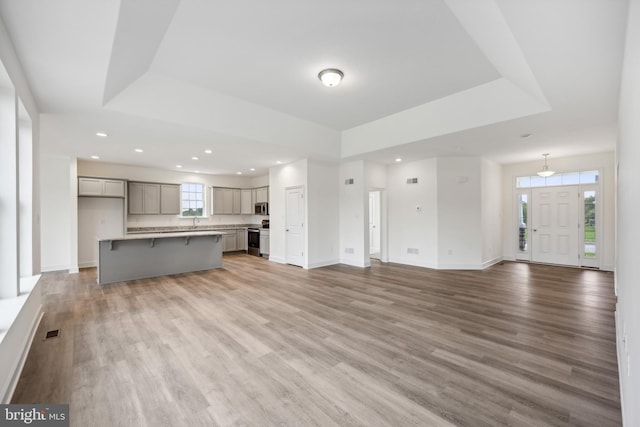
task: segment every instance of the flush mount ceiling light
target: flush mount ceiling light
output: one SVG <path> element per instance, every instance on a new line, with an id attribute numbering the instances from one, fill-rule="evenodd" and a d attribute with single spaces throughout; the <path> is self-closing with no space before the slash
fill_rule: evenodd
<path id="1" fill-rule="evenodd" d="M 330 87 L 334 87 L 338 85 L 341 81 L 344 76 L 343 72 L 337 69 L 331 69 L 325 69 L 321 71 L 318 75 L 318 77 L 325 86 Z"/>
<path id="2" fill-rule="evenodd" d="M 96 136 L 105 138 L 109 136 L 108 135 L 106 132 L 96 132 Z"/>
<path id="3" fill-rule="evenodd" d="M 547 164 L 547 158 L 549 154 L 550 153 L 545 153 L 544 155 L 543 153 L 544 159 L 544 163 L 543 167 L 541 171 L 537 172 L 537 176 L 538 175 L 542 177 L 547 177 L 551 176 L 555 174 L 555 171 L 549 169 L 548 165 Z"/>

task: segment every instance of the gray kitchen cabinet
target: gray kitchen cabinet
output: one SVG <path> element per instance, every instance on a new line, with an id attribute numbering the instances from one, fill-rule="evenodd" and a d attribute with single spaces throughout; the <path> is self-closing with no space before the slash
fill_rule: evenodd
<path id="1" fill-rule="evenodd" d="M 254 206 L 253 199 L 252 195 L 253 191 L 252 189 L 241 189 L 241 214 L 254 214 Z"/>
<path id="2" fill-rule="evenodd" d="M 160 184 L 160 214 L 180 214 L 180 185 L 164 184 Z"/>
<path id="3" fill-rule="evenodd" d="M 233 201 L 232 208 L 232 214 L 241 214 L 241 190 L 239 189 L 232 189 L 232 197 Z"/>
<path id="4" fill-rule="evenodd" d="M 269 255 L 270 251 L 270 230 L 266 229 L 260 229 L 260 254 L 263 255 Z"/>
<path id="5" fill-rule="evenodd" d="M 124 198 L 125 194 L 124 187 L 124 181 L 122 180 L 107 179 L 87 177 L 78 177 L 78 196 L 109 197 Z"/>
<path id="6" fill-rule="evenodd" d="M 222 236 L 223 240 L 223 252 L 228 252 L 237 250 L 237 234 L 234 229 L 233 231 L 225 231 L 225 234 Z"/>
<path id="7" fill-rule="evenodd" d="M 237 229 L 236 234 L 236 242 L 237 242 L 236 246 L 236 250 L 241 250 L 246 251 L 248 246 L 247 239 L 247 229 L 245 228 L 240 228 L 242 229 Z"/>
<path id="8" fill-rule="evenodd" d="M 213 202 L 212 213 L 217 215 L 222 214 L 232 214 L 233 208 L 233 193 L 232 189 L 228 188 L 213 188 L 212 191 L 213 196 L 212 198 Z"/>
<path id="9" fill-rule="evenodd" d="M 256 188 L 256 192 L 255 203 L 265 203 L 269 201 L 269 187 L 259 187 L 261 188 Z"/>
<path id="10" fill-rule="evenodd" d="M 129 184 L 129 214 L 160 214 L 160 184 L 131 182 Z"/>

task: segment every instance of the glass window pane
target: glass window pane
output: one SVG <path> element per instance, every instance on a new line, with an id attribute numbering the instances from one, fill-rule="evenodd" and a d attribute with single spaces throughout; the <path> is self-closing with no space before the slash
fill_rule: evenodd
<path id="1" fill-rule="evenodd" d="M 531 177 L 531 187 L 543 187 L 546 185 L 545 178 L 541 177 L 536 175 Z"/>
<path id="2" fill-rule="evenodd" d="M 516 187 L 519 188 L 529 188 L 530 186 L 530 177 L 526 176 L 528 177 L 517 177 L 516 180 Z"/>
<path id="3" fill-rule="evenodd" d="M 580 180 L 579 173 L 575 172 L 576 173 L 568 173 L 562 174 L 562 184 L 565 185 L 576 185 L 580 183 Z"/>
<path id="4" fill-rule="evenodd" d="M 583 184 L 589 184 L 598 183 L 599 173 L 598 171 L 585 171 L 580 173 L 580 183 Z"/>
<path id="5" fill-rule="evenodd" d="M 595 258 L 597 253 L 596 250 L 597 247 L 596 242 L 596 191 L 584 191 L 583 195 L 584 209 L 584 256 L 587 258 Z"/>
<path id="6" fill-rule="evenodd" d="M 553 175 L 549 177 L 546 178 L 546 186 L 557 186 L 562 185 L 562 175 L 558 174 L 559 175 Z"/>
<path id="7" fill-rule="evenodd" d="M 528 195 L 524 194 L 520 194 L 518 197 L 518 214 L 519 218 L 518 231 L 519 240 L 518 245 L 519 250 L 525 252 L 528 248 L 528 226 L 527 228 L 528 220 Z"/>

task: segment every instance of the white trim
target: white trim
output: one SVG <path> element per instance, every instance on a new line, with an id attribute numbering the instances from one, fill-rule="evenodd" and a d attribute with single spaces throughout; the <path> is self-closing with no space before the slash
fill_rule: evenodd
<path id="1" fill-rule="evenodd" d="M 308 265 L 303 268 L 307 269 L 311 269 L 328 266 L 331 265 L 339 264 L 341 260 L 335 259 L 331 260 L 329 260 L 318 262 L 313 263 Z"/>
<path id="2" fill-rule="evenodd" d="M 438 267 L 436 264 L 428 262 L 417 261 L 399 257 L 398 258 L 394 257 L 389 257 L 389 261 L 388 262 L 401 264 L 420 267 L 433 269 L 437 269 Z"/>
<path id="3" fill-rule="evenodd" d="M 371 263 L 364 260 L 355 261 L 348 259 L 340 259 L 338 263 L 351 266 L 363 268 L 370 267 Z"/>
<path id="4" fill-rule="evenodd" d="M 62 265 L 56 265 L 42 266 L 41 271 L 42 272 L 53 272 L 57 271 L 68 270 L 69 269 L 69 265 L 64 265 L 60 264 Z"/>
<path id="5" fill-rule="evenodd" d="M 504 257 L 498 257 L 491 260 L 486 261 L 482 263 L 482 269 L 485 269 L 489 267 L 499 263 L 503 261 Z"/>
<path id="6" fill-rule="evenodd" d="M 444 270 L 480 270 L 484 269 L 483 264 L 438 264 L 437 269 Z"/>
<path id="7" fill-rule="evenodd" d="M 97 267 L 97 263 L 94 261 L 89 261 L 85 262 L 79 263 L 78 267 L 80 268 L 84 268 Z"/>
<path id="8" fill-rule="evenodd" d="M 71 267 L 68 269 L 68 273 L 71 274 L 78 274 L 79 272 L 79 268 L 77 267 Z"/>
<path id="9" fill-rule="evenodd" d="M 286 259 L 279 257 L 270 255 L 268 260 L 277 263 L 282 264 L 286 264 Z"/>
<path id="10" fill-rule="evenodd" d="M 623 336 L 621 336 L 623 332 L 620 326 L 619 317 L 619 312 L 617 309 L 614 313 L 614 317 L 616 336 L 616 351 L 618 368 L 619 384 L 620 399 L 622 419 L 622 426 L 628 425 L 625 422 L 625 414 L 624 401 L 625 403 L 624 395 L 624 391 L 622 377 L 623 373 L 622 370 L 623 366 L 621 363 L 624 359 L 623 355 L 621 354 L 623 350 L 621 344 Z"/>

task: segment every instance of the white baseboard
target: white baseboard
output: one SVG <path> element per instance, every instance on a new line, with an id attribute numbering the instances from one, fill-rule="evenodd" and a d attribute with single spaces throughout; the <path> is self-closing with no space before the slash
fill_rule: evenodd
<path id="1" fill-rule="evenodd" d="M 341 264 L 347 265 L 364 268 L 369 267 L 370 267 L 370 260 L 362 261 L 361 262 L 348 259 L 343 259 L 339 260 L 340 265 Z"/>
<path id="2" fill-rule="evenodd" d="M 402 258 L 389 257 L 389 262 L 402 264 L 414 266 L 434 269 L 438 268 L 436 264 L 425 262 L 418 260 L 414 260 L 410 259 Z"/>
<path id="3" fill-rule="evenodd" d="M 69 269 L 69 265 L 49 265 L 47 266 L 42 266 L 41 271 L 42 272 L 51 272 L 58 271 L 67 270 Z"/>
<path id="4" fill-rule="evenodd" d="M 275 262 L 281 264 L 286 264 L 286 259 L 270 255 L 269 257 L 269 261 Z"/>
<path id="5" fill-rule="evenodd" d="M 310 269 L 311 269 L 323 267 L 340 263 L 341 262 L 337 259 L 332 259 L 334 260 L 328 260 L 317 262 L 312 263 L 310 264 L 305 268 Z"/>
<path id="6" fill-rule="evenodd" d="M 85 268 L 96 267 L 97 265 L 98 264 L 94 261 L 89 261 L 85 262 L 80 262 L 78 266 L 80 267 L 78 268 Z"/>
<path id="7" fill-rule="evenodd" d="M 497 257 L 492 260 L 486 261 L 483 263 L 482 264 L 482 269 L 484 269 L 503 261 L 503 258 L 501 257 Z"/>

